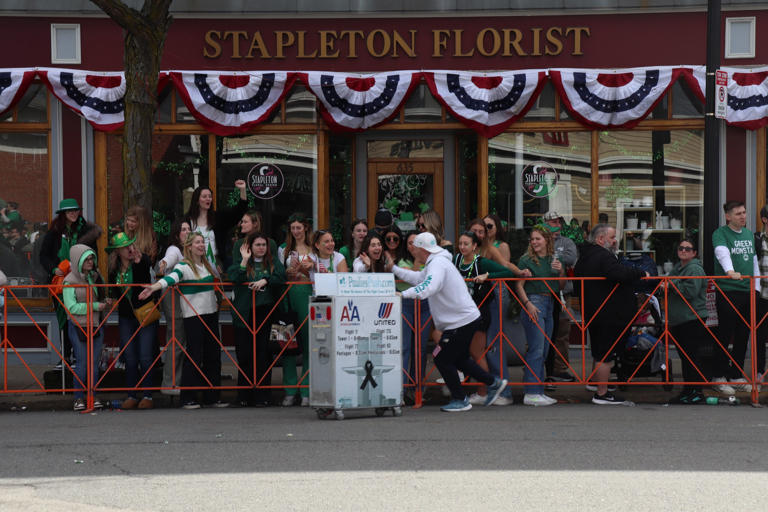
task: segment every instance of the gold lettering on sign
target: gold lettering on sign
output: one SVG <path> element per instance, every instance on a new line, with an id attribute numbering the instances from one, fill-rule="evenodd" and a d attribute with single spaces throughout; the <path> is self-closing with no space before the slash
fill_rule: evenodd
<path id="1" fill-rule="evenodd" d="M 231 58 L 243 58 L 240 54 L 240 37 L 247 38 L 248 34 L 244 31 L 226 31 L 223 35 L 223 39 L 226 40 L 229 36 L 232 40 L 232 51 Z"/>
<path id="2" fill-rule="evenodd" d="M 410 44 L 406 43 L 403 37 L 395 30 L 393 33 L 393 48 L 392 57 L 399 57 L 397 50 L 399 46 L 408 57 L 415 57 L 416 55 L 414 48 L 415 48 L 415 40 L 416 30 L 410 30 Z"/>
<path id="3" fill-rule="evenodd" d="M 207 47 L 204 47 L 203 52 L 204 57 L 209 58 L 217 58 L 221 55 L 222 51 L 221 46 L 218 41 L 221 39 L 221 33 L 218 31 L 212 30 L 205 33 L 205 43 L 211 48 L 211 52 Z"/>
<path id="4" fill-rule="evenodd" d="M 340 55 L 338 50 L 334 50 L 334 44 L 338 34 L 334 31 L 330 31 L 322 30 L 319 31 L 320 43 L 320 58 L 336 58 Z"/>
<path id="5" fill-rule="evenodd" d="M 360 40 L 364 40 L 364 33 L 359 30 L 345 30 L 340 33 L 340 40 L 347 36 L 348 40 L 348 51 L 347 58 L 357 58 L 357 36 Z"/>
<path id="6" fill-rule="evenodd" d="M 357 59 L 362 53 L 375 58 L 416 58 L 421 50 L 428 50 L 417 46 L 418 29 L 399 30 L 378 28 L 370 31 L 360 30 L 319 30 L 310 32 L 303 30 L 274 30 L 270 32 L 233 30 L 209 30 L 204 33 L 203 58 L 256 59 Z M 591 28 L 584 26 L 566 27 L 558 26 L 524 28 L 510 28 L 484 27 L 474 30 L 461 28 L 431 29 L 432 39 L 432 58 L 491 57 L 522 57 L 559 56 L 565 54 L 584 56 L 584 46 L 591 33 Z"/>
<path id="7" fill-rule="evenodd" d="M 527 53 L 521 48 L 520 43 L 522 36 L 522 32 L 517 29 L 503 29 L 503 46 L 504 50 L 501 56 L 512 56 L 511 48 L 514 48 L 514 50 L 518 56 L 527 56 Z M 511 37 L 514 33 L 514 38 Z"/>
<path id="8" fill-rule="evenodd" d="M 287 31 L 275 31 L 276 45 L 276 51 L 275 58 L 285 58 L 284 49 L 291 46 L 295 43 L 295 37 L 293 32 Z"/>
<path id="9" fill-rule="evenodd" d="M 469 57 L 473 56 L 474 52 L 474 48 L 467 53 L 462 53 L 462 34 L 464 31 L 464 29 L 454 29 L 455 43 L 455 50 L 454 57 Z"/>
<path id="10" fill-rule="evenodd" d="M 318 54 L 316 49 L 310 54 L 305 54 L 305 39 L 306 31 L 297 31 L 297 35 L 298 37 L 297 41 L 298 47 L 298 51 L 297 58 L 313 58 Z"/>
<path id="11" fill-rule="evenodd" d="M 388 33 L 381 29 L 376 29 L 367 35 L 366 43 L 367 49 L 369 54 L 374 57 L 382 57 L 390 51 L 391 45 L 391 39 Z M 376 35 L 379 35 L 381 40 L 381 50 L 377 51 L 375 47 L 376 39 Z"/>
<path id="12" fill-rule="evenodd" d="M 581 44 L 582 40 L 581 37 L 583 32 L 588 38 L 591 35 L 589 27 L 567 27 L 565 33 L 566 37 L 572 32 L 574 32 L 574 41 L 573 50 L 571 55 L 584 55 L 581 48 Z"/>
<path id="13" fill-rule="evenodd" d="M 497 30 L 492 28 L 485 28 L 478 33 L 476 44 L 479 53 L 484 56 L 488 57 L 496 55 L 499 51 L 501 47 L 501 37 Z M 492 47 L 490 51 L 486 49 L 485 43 L 486 35 L 491 35 Z"/>
<path id="14" fill-rule="evenodd" d="M 543 28 L 533 28 L 531 29 L 533 36 L 533 47 L 531 55 L 536 56 L 541 56 L 540 45 L 540 35 Z"/>
<path id="15" fill-rule="evenodd" d="M 433 50 L 432 57 L 442 57 L 443 55 L 442 51 L 447 48 L 448 40 L 447 40 L 450 34 L 450 30 L 441 29 L 432 30 L 433 38 Z"/>
<path id="16" fill-rule="evenodd" d="M 271 58 L 269 53 L 262 37 L 260 31 L 255 31 L 252 38 L 251 43 L 248 54 L 245 57 L 250 59 L 254 57 L 254 51 L 258 52 L 260 58 L 265 59 Z"/>
<path id="17" fill-rule="evenodd" d="M 548 43 L 545 48 L 545 55 L 559 55 L 563 49 L 563 45 L 561 41 L 555 34 L 562 35 L 562 30 L 558 27 L 552 27 L 547 30 L 546 35 L 547 42 L 555 46 L 552 50 Z"/>

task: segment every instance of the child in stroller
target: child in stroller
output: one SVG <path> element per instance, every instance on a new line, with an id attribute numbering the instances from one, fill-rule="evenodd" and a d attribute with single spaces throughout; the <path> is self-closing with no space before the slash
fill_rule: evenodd
<path id="1" fill-rule="evenodd" d="M 654 296 L 639 291 L 636 295 L 639 312 L 631 328 L 624 347 L 617 351 L 616 368 L 618 382 L 626 382 L 637 377 L 646 377 L 660 375 L 663 381 L 666 376 L 666 363 L 663 343 L 659 342 L 659 338 L 663 332 L 664 326 L 658 299 Z M 664 385 L 665 391 L 672 388 L 668 385 Z"/>

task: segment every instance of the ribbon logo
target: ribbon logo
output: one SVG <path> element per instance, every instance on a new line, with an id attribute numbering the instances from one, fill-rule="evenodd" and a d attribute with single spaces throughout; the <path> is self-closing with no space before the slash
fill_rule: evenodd
<path id="1" fill-rule="evenodd" d="M 373 363 L 369 360 L 367 360 L 364 365 L 364 369 L 366 373 L 363 381 L 360 387 L 363 391 L 369 382 L 373 388 L 377 388 L 377 384 L 373 378 L 372 372 L 374 367 Z"/>

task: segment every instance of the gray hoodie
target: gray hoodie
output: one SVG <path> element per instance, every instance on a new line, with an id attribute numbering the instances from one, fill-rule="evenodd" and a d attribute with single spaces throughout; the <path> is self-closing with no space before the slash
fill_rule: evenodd
<path id="1" fill-rule="evenodd" d="M 98 272 L 95 253 L 89 246 L 82 244 L 76 244 L 70 248 L 70 273 L 64 277 L 63 298 L 64 305 L 71 314 L 73 319 L 82 327 L 86 326 L 88 309 L 87 298 L 87 287 L 82 286 L 74 287 L 65 285 L 75 285 L 94 284 L 103 282 Z M 93 287 L 91 291 L 92 308 L 94 313 L 91 318 L 93 325 L 98 325 L 101 315 L 99 309 L 100 303 L 98 299 L 105 294 L 103 289 Z M 90 255 L 94 255 L 94 269 L 85 276 L 82 272 L 83 263 Z"/>

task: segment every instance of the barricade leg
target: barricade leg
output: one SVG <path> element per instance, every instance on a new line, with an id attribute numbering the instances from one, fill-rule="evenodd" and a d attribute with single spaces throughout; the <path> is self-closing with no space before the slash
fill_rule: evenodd
<path id="1" fill-rule="evenodd" d="M 494 292 L 493 300 L 490 304 L 491 316 L 491 320 L 489 328 L 486 334 L 486 346 L 488 349 L 486 355 L 489 371 L 493 375 L 511 381 L 507 359 L 508 354 L 506 344 L 502 335 L 503 331 L 503 316 L 508 309 L 509 296 L 505 293 L 506 289 L 501 282 Z M 512 387 L 508 387 L 502 392 L 501 396 L 508 398 L 512 395 Z M 499 302 L 499 288 L 501 288 L 502 294 L 502 300 Z"/>

